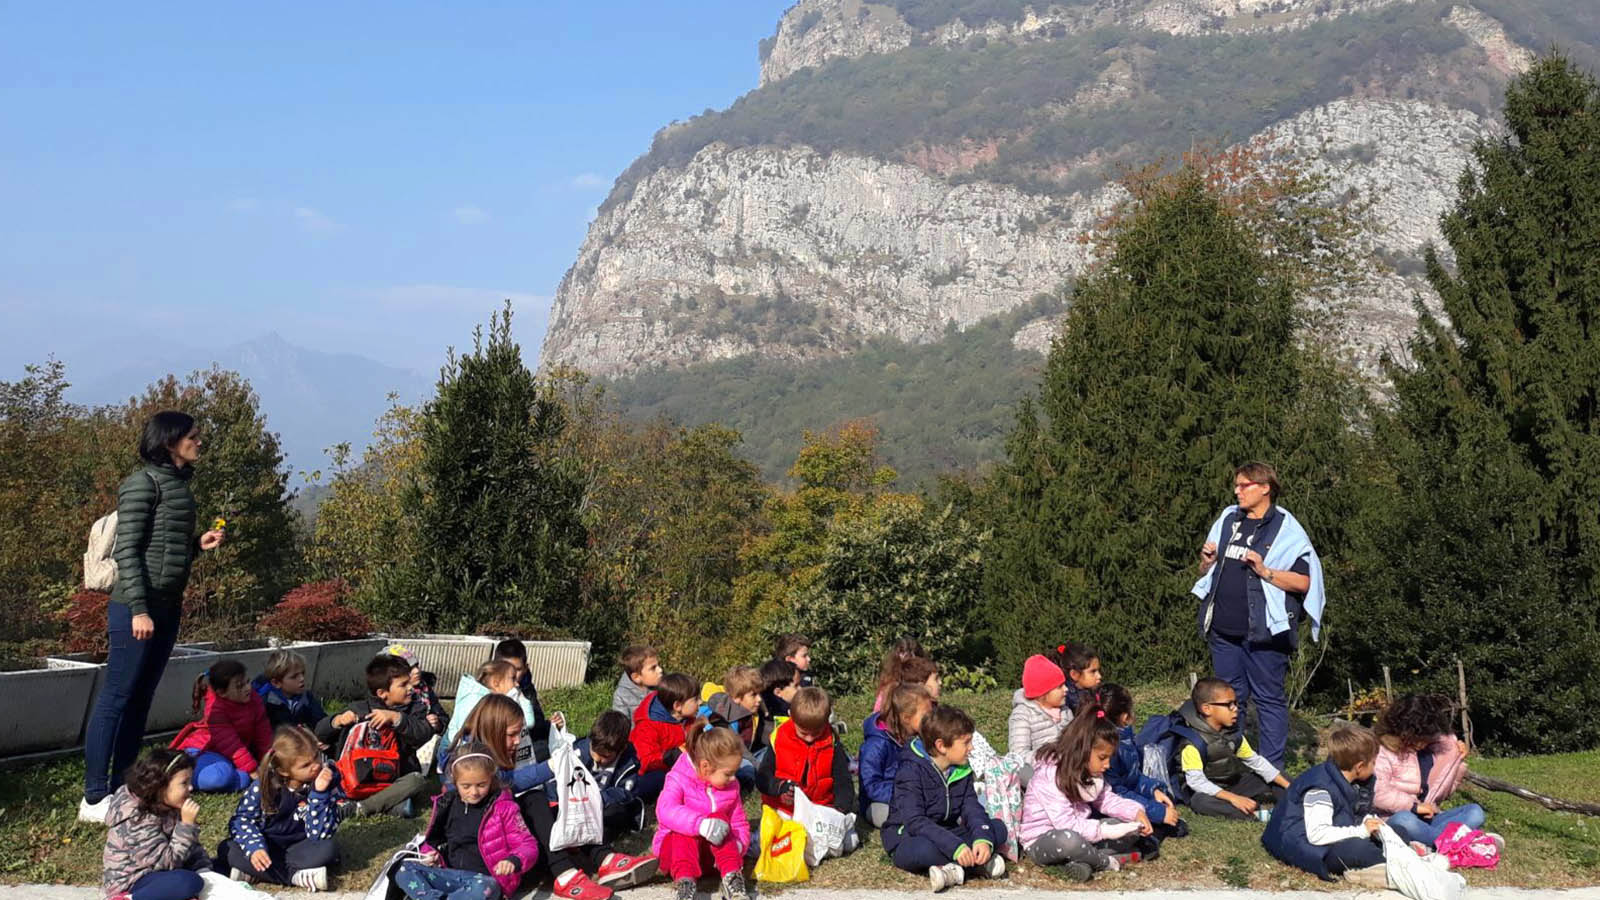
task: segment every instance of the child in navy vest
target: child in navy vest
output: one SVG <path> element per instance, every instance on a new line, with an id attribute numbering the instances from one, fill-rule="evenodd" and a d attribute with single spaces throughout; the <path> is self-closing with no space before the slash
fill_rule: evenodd
<path id="1" fill-rule="evenodd" d="M 1384 862 L 1383 849 L 1374 839 L 1382 822 L 1372 814 L 1373 771 L 1378 749 L 1377 740 L 1370 730 L 1357 726 L 1344 726 L 1329 735 L 1329 759 L 1297 777 L 1288 788 L 1284 801 L 1276 806 L 1262 838 L 1263 845 L 1275 858 L 1329 881 L 1342 874 L 1369 869 L 1368 875 L 1382 875 Z"/>

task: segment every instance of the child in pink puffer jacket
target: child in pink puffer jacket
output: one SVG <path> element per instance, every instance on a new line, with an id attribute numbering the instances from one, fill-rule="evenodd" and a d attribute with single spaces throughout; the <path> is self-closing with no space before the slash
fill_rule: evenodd
<path id="1" fill-rule="evenodd" d="M 538 862 L 539 846 L 523 820 L 515 798 L 497 784 L 496 762 L 483 744 L 475 742 L 464 745 L 451 757 L 450 774 L 454 789 L 437 796 L 425 834 L 424 860 L 403 862 L 394 877 L 394 883 L 411 898 L 471 896 L 487 900 L 514 895 L 524 874 Z"/>
<path id="2" fill-rule="evenodd" d="M 1483 808 L 1474 802 L 1447 809 L 1440 805 L 1453 794 L 1467 774 L 1467 745 L 1454 736 L 1451 725 L 1451 703 L 1444 695 L 1406 695 L 1392 702 L 1381 714 L 1376 726 L 1380 746 L 1375 765 L 1374 808 L 1402 838 L 1434 848 L 1440 836 L 1454 823 L 1461 823 L 1472 829 L 1483 829 L 1486 817 Z M 1502 849 L 1505 841 L 1492 833 L 1489 838 Z"/>
<path id="3" fill-rule="evenodd" d="M 703 719 L 697 719 L 687 730 L 687 752 L 680 755 L 667 777 L 656 807 L 658 827 L 651 847 L 662 869 L 673 879 L 678 900 L 694 900 L 697 880 L 708 860 L 721 876 L 725 900 L 749 900 L 742 876 L 743 855 L 751 843 L 750 826 L 742 807 L 736 775 L 743 758 L 743 743 L 737 734 L 726 728 L 713 728 Z"/>
<path id="4" fill-rule="evenodd" d="M 1076 881 L 1088 881 L 1094 873 L 1135 862 L 1159 848 L 1151 824 L 1141 804 L 1118 796 L 1103 779 L 1116 753 L 1119 740 L 1117 729 L 1097 704 L 1090 704 L 1049 744 L 1039 749 L 1034 759 L 1034 773 L 1024 798 L 1019 839 L 1028 856 L 1041 865 L 1064 864 L 1064 872 Z M 1096 811 L 1107 818 L 1094 818 Z"/>

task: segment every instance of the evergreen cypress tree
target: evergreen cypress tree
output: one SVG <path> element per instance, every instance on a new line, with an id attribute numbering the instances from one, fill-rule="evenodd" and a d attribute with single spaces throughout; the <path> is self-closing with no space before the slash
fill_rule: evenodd
<path id="1" fill-rule="evenodd" d="M 1361 533 L 1368 546 L 1360 626 L 1339 657 L 1350 675 L 1372 683 L 1381 664 L 1417 673 L 1406 680 L 1416 687 L 1454 688 L 1456 656 L 1464 660 L 1479 737 L 1512 749 L 1591 747 L 1600 736 L 1600 724 L 1590 712 L 1600 703 L 1595 598 L 1600 562 L 1600 213 L 1600 88 L 1558 55 L 1542 60 L 1507 88 L 1505 115 L 1510 134 L 1475 148 L 1476 166 L 1462 176 L 1456 207 L 1441 221 L 1455 266 L 1430 252 L 1427 277 L 1441 298 L 1444 318 L 1422 312 L 1407 364 L 1390 365 L 1397 404 L 1379 428 L 1380 443 L 1393 464 L 1395 483 L 1387 502 L 1375 508 Z"/>
<path id="2" fill-rule="evenodd" d="M 1303 393 L 1293 280 L 1285 269 L 1268 263 L 1257 236 L 1210 191 L 1197 171 L 1189 170 L 1149 186 L 1134 213 L 1121 223 L 1111 257 L 1100 270 L 1081 282 L 1046 366 L 1036 418 L 1032 404 L 1023 404 L 1005 463 L 993 475 L 999 517 L 986 581 L 996 644 L 1007 678 L 1027 655 L 1067 638 L 1093 644 L 1120 680 L 1168 675 L 1204 658 L 1195 626 L 1196 602 L 1187 594 L 1207 527 L 1227 502 L 1232 468 L 1253 458 L 1277 463 L 1290 490 L 1284 505 L 1294 510 L 1297 485 L 1327 484 L 1350 448 L 1338 404 L 1314 401 Z M 1349 384 L 1330 375 L 1321 386 Z M 1301 515 L 1317 540 L 1315 519 Z"/>
<path id="3" fill-rule="evenodd" d="M 571 627 L 586 534 L 579 512 L 585 484 L 570 461 L 559 449 L 566 422 L 562 408 L 524 363 L 511 334 L 510 305 L 493 319 L 486 342 L 480 329 L 471 355 L 450 358 L 421 423 L 421 461 L 405 502 L 417 515 L 418 554 L 386 592 L 404 600 L 404 618 L 430 629 L 472 630 L 493 622 L 558 633 Z"/>

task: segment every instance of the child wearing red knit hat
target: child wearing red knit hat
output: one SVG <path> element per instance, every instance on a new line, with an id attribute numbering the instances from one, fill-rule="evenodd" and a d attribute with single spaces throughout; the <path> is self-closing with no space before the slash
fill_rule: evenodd
<path id="1" fill-rule="evenodd" d="M 1008 755 L 1024 764 L 1019 778 L 1025 786 L 1032 773 L 1032 763 L 1038 748 L 1053 743 L 1071 717 L 1063 710 L 1066 678 L 1060 667 L 1043 655 L 1033 655 L 1025 661 L 1022 674 L 1022 686 L 1013 696 L 1013 707 L 1008 722 Z"/>

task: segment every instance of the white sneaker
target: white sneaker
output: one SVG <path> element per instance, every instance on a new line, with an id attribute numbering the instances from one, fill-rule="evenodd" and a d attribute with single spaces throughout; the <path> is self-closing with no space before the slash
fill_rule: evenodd
<path id="1" fill-rule="evenodd" d="M 80 799 L 77 815 L 78 821 L 88 823 L 104 825 L 111 798 L 108 794 L 96 803 L 91 804 L 85 799 Z"/>
<path id="2" fill-rule="evenodd" d="M 983 869 L 983 873 L 987 878 L 996 879 L 1004 876 L 1006 872 L 1006 866 L 1004 858 L 997 852 L 988 860 Z"/>
<path id="3" fill-rule="evenodd" d="M 964 883 L 964 869 L 959 865 L 953 862 L 929 868 L 928 874 L 932 891 L 938 893 Z"/>
<path id="4" fill-rule="evenodd" d="M 304 869 L 293 872 L 291 878 L 291 885 L 310 891 L 326 891 L 328 887 L 326 866 L 310 869 Z"/>
<path id="5" fill-rule="evenodd" d="M 259 880 L 254 874 L 244 869 L 236 868 L 231 869 L 230 879 L 233 881 L 251 885 L 256 884 Z"/>

